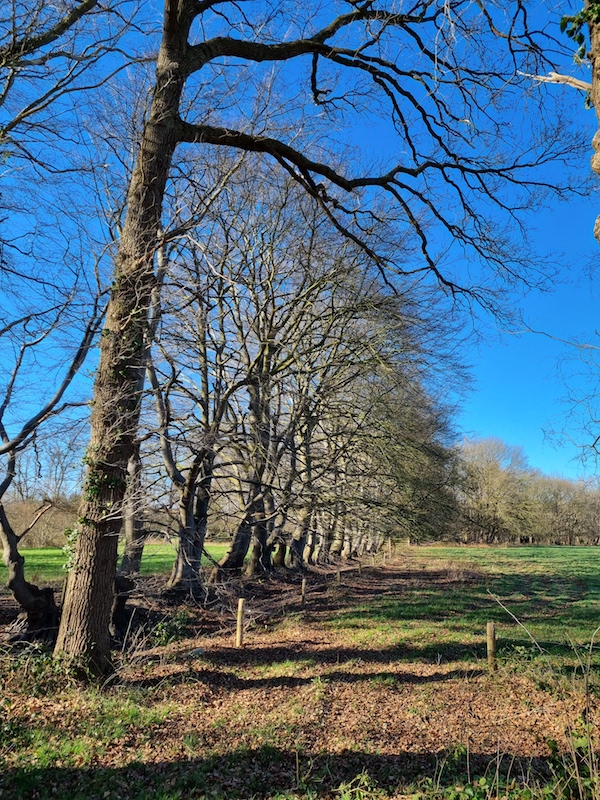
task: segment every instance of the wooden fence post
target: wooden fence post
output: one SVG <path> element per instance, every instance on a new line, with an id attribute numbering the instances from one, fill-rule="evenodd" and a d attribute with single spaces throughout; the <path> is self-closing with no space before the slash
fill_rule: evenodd
<path id="1" fill-rule="evenodd" d="M 494 622 L 487 622 L 487 653 L 488 665 L 491 671 L 497 671 L 496 650 L 496 631 Z"/>
<path id="2" fill-rule="evenodd" d="M 341 583 L 341 570 L 338 566 L 336 573 L 336 582 L 339 586 Z"/>
<path id="3" fill-rule="evenodd" d="M 303 608 L 305 605 L 306 598 L 307 580 L 304 576 L 302 579 L 301 594 L 301 604 Z"/>
<path id="4" fill-rule="evenodd" d="M 237 621 L 236 636 L 236 648 L 243 648 L 244 628 L 244 619 L 245 601 L 243 598 L 239 598 L 238 603 Z"/>

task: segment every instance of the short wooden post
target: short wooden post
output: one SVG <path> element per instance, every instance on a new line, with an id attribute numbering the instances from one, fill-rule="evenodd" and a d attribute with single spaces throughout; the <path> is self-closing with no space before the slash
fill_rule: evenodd
<path id="1" fill-rule="evenodd" d="M 376 558 L 375 554 L 372 554 L 371 559 L 372 557 L 372 564 L 373 568 L 375 566 Z"/>
<path id="2" fill-rule="evenodd" d="M 339 586 L 341 583 L 341 569 L 339 568 L 337 568 L 336 575 L 336 582 Z"/>
<path id="3" fill-rule="evenodd" d="M 392 559 L 392 542 L 391 538 L 389 539 L 388 540 L 388 560 L 391 561 Z"/>
<path id="4" fill-rule="evenodd" d="M 238 603 L 237 621 L 236 636 L 236 648 L 243 648 L 244 628 L 244 619 L 245 601 L 243 598 L 239 598 Z"/>
<path id="5" fill-rule="evenodd" d="M 302 578 L 301 595 L 301 604 L 303 608 L 305 606 L 306 598 L 307 580 L 304 576 L 304 578 Z"/>
<path id="6" fill-rule="evenodd" d="M 360 561 L 358 561 L 358 575 L 361 576 L 362 574 L 362 562 Z"/>
<path id="7" fill-rule="evenodd" d="M 497 671 L 496 650 L 496 637 L 495 622 L 487 622 L 487 653 L 488 665 L 491 671 Z"/>

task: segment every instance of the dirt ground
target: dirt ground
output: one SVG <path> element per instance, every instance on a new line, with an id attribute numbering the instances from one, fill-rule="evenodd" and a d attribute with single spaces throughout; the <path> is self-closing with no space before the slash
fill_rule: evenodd
<path id="1" fill-rule="evenodd" d="M 134 725 L 86 758 L 86 768 L 121 769 L 142 762 L 147 769 L 165 770 L 207 756 L 219 760 L 215 780 L 225 794 L 240 796 L 238 767 L 252 768 L 266 754 L 278 764 L 269 781 L 272 790 L 311 784 L 323 787 L 320 796 L 365 771 L 396 797 L 402 797 L 400 788 L 427 775 L 434 779 L 452 769 L 487 775 L 501 767 L 526 784 L 532 771 L 547 775 L 553 740 L 565 749 L 568 735 L 581 716 L 585 698 L 576 691 L 544 685 L 537 674 L 505 667 L 490 673 L 485 660 L 457 661 L 407 657 L 391 633 L 370 639 L 331 622 L 341 611 L 386 597 L 401 603 L 404 587 L 425 578 L 393 564 L 345 574 L 339 587 L 331 570 L 311 574 L 306 605 L 301 606 L 299 577 L 249 581 L 219 589 L 209 610 L 189 601 L 185 606 L 186 637 L 163 646 L 154 646 L 135 619 L 167 626 L 175 609 L 161 594 L 158 578 L 142 582 L 132 600 L 135 611 L 122 663 L 112 685 L 105 689 L 118 695 L 136 689 L 143 693 L 146 706 L 171 704 L 172 712 L 140 730 Z M 43 718 L 66 735 L 78 735 L 77 722 L 70 717 L 68 696 L 37 696 L 20 698 L 20 717 Z M 244 647 L 234 647 L 236 602 L 240 593 L 246 597 L 247 614 Z M 16 608 L 4 594 L 0 607 L 0 634 L 5 631 Z M 266 796 L 258 779 L 252 796 Z M 16 752 L 9 766 L 19 766 Z"/>

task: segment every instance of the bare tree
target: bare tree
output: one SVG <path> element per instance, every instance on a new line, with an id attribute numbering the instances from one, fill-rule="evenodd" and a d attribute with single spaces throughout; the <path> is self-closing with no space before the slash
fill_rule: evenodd
<path id="1" fill-rule="evenodd" d="M 530 487 L 534 475 L 521 448 L 507 444 L 496 438 L 476 440 L 466 440 L 461 447 L 461 456 L 465 472 L 463 486 L 464 533 L 466 538 L 490 544 L 510 539 L 533 536 L 536 529 L 536 512 Z"/>
<path id="2" fill-rule="evenodd" d="M 26 635 L 41 636 L 51 640 L 56 632 L 57 614 L 52 589 L 39 589 L 25 579 L 24 558 L 19 551 L 21 541 L 53 506 L 54 501 L 50 498 L 44 499 L 30 522 L 21 530 L 15 530 L 4 502 L 16 477 L 19 457 L 28 449 L 46 423 L 67 411 L 72 403 L 67 402 L 66 394 L 89 352 L 100 326 L 103 314 L 100 297 L 93 307 L 93 313 L 81 333 L 79 344 L 67 357 L 66 367 L 60 362 L 51 370 L 48 363 L 54 344 L 51 340 L 61 338 L 64 334 L 63 325 L 73 299 L 71 295 L 61 303 L 48 308 L 43 306 L 5 324 L 0 330 L 0 348 L 4 365 L 9 365 L 12 352 L 12 365 L 3 376 L 0 409 L 0 457 L 4 460 L 3 477 L 0 483 L 0 538 L 3 548 L 3 560 L 8 570 L 8 587 L 26 614 Z M 29 381 L 31 367 L 40 357 L 46 361 L 49 375 L 57 381 L 49 392 L 37 390 L 37 402 L 23 400 L 23 385 Z M 30 291 L 27 298 L 30 305 L 34 300 Z M 71 320 L 70 331 L 75 332 Z"/>
<path id="3" fill-rule="evenodd" d="M 182 143 L 255 151 L 275 160 L 318 201 L 333 223 L 385 267 L 387 245 L 399 226 L 411 231 L 422 258 L 409 272 L 430 276 L 451 293 L 467 292 L 489 305 L 485 282 L 453 275 L 450 265 L 454 250 L 486 262 L 500 280 L 523 279 L 530 263 L 508 244 L 504 226 L 531 202 L 532 189 L 547 189 L 546 182 L 535 175 L 535 167 L 555 157 L 564 158 L 572 149 L 556 119 L 542 130 L 517 154 L 504 146 L 500 121 L 503 98 L 511 104 L 521 81 L 518 73 L 541 59 L 543 40 L 532 33 L 520 3 L 419 2 L 402 12 L 384 5 L 348 3 L 347 12 L 329 18 L 316 11 L 291 20 L 287 7 L 244 9 L 215 0 L 167 0 L 153 96 L 129 190 L 127 210 L 116 261 L 113 291 L 102 341 L 75 567 L 70 576 L 56 651 L 87 659 L 100 671 L 110 668 L 108 626 L 116 556 L 116 520 L 126 484 L 126 467 L 135 443 L 139 406 L 137 377 L 143 357 L 143 340 L 154 277 L 154 255 L 160 244 L 160 219 L 175 148 Z M 289 65 L 297 65 L 308 89 L 301 110 L 315 108 L 342 126 L 354 111 L 376 111 L 380 106 L 402 142 L 395 150 L 406 154 L 401 163 L 387 163 L 384 170 L 349 176 L 336 160 L 304 138 L 291 143 L 278 137 L 277 130 L 248 130 L 230 128 L 226 111 L 219 120 L 215 112 L 197 120 L 186 100 L 200 84 L 219 94 L 235 69 L 240 88 L 244 77 L 263 71 L 282 64 L 281 81 L 289 83 Z M 378 195 L 394 204 L 397 226 L 382 223 L 369 235 L 373 197 Z M 239 106 L 243 107 L 250 83 L 244 80 Z M 509 208 L 502 191 L 509 188 L 513 196 Z M 439 258 L 444 249 L 451 255 L 445 266 Z M 440 233 L 432 239 L 430 226 L 436 226 Z"/>
<path id="4" fill-rule="evenodd" d="M 135 57 L 125 49 L 132 43 L 122 39 L 133 29 L 138 5 L 134 0 L 115 0 L 107 5 L 94 0 L 78 0 L 72 4 L 48 3 L 43 0 L 16 0 L 4 6 L 0 13 L 0 148 L 5 158 L 14 157 L 22 163 L 32 163 L 51 171 L 60 169 L 57 156 L 63 146 L 63 137 L 71 139 L 77 135 L 74 125 L 72 100 L 81 92 L 99 88 L 126 67 Z M 109 52 L 112 56 L 110 66 L 105 58 Z"/>

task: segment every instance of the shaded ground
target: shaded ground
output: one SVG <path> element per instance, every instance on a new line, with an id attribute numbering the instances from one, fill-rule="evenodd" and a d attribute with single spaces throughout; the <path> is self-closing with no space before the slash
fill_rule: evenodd
<path id="1" fill-rule="evenodd" d="M 416 643 L 405 620 L 383 625 L 344 625 L 345 615 L 354 620 L 357 608 L 401 606 L 413 591 L 467 587 L 484 579 L 477 570 L 431 569 L 380 566 L 344 572 L 339 586 L 334 571 L 311 574 L 305 607 L 300 601 L 300 578 L 255 581 L 220 589 L 208 611 L 193 602 L 176 611 L 159 594 L 160 580 L 148 578 L 131 601 L 136 608 L 116 679 L 100 691 L 76 689 L 45 657 L 22 655 L 20 665 L 6 667 L 0 747 L 0 797 L 83 797 L 180 798 L 403 797 L 428 775 L 428 791 L 485 776 L 492 783 L 501 775 L 521 786 L 548 779 L 552 771 L 552 741 L 568 750 L 565 733 L 578 726 L 586 700 L 581 691 L 544 664 L 531 669 L 514 661 L 489 674 L 483 639 L 462 646 L 429 640 Z M 235 614 L 239 594 L 245 595 L 248 613 L 244 649 L 234 648 Z M 11 604 L 4 601 L 0 623 L 7 624 Z M 135 624 L 144 617 L 155 628 L 153 634 Z M 179 640 L 156 647 L 172 633 Z"/>

